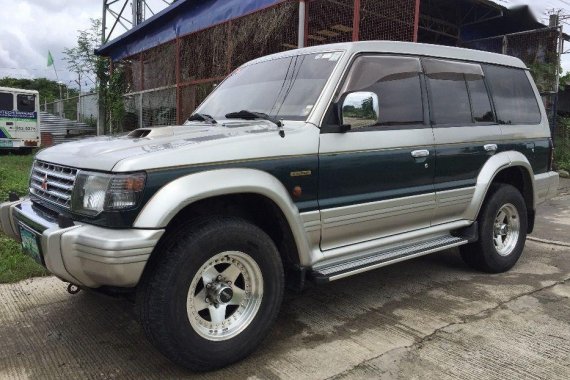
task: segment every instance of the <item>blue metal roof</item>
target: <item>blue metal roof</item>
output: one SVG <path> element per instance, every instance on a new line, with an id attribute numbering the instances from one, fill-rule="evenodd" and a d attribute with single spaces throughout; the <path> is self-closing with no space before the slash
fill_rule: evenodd
<path id="1" fill-rule="evenodd" d="M 170 6 L 112 41 L 108 42 L 96 50 L 96 54 L 110 57 L 114 61 L 136 54 L 184 35 L 195 32 L 243 16 L 261 9 L 269 7 L 286 0 L 179 0 Z"/>

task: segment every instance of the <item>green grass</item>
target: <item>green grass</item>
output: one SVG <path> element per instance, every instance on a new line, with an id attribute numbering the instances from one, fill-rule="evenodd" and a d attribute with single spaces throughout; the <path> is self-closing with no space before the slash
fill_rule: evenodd
<path id="1" fill-rule="evenodd" d="M 46 270 L 21 252 L 20 245 L 16 241 L 12 240 L 0 233 L 0 283 L 6 283 L 15 282 L 32 277 L 46 275 Z M 33 156 L 0 155 L 0 202 L 7 200 L 9 193 L 13 191 L 20 195 L 25 195 L 28 191 L 28 178 Z"/>
<path id="2" fill-rule="evenodd" d="M 558 169 L 562 169 L 570 172 L 570 143 L 566 143 L 564 144 L 560 144 L 556 146 L 554 159 L 555 163 L 555 167 Z"/>

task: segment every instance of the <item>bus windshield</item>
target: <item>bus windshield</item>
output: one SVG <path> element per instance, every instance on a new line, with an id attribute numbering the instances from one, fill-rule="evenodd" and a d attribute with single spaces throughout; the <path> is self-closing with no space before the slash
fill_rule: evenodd
<path id="1" fill-rule="evenodd" d="M 10 149 L 11 150 L 30 151 L 32 147 L 40 147 L 40 142 L 39 107 L 38 93 L 34 91 L 6 88 L 0 88 L 0 150 Z"/>

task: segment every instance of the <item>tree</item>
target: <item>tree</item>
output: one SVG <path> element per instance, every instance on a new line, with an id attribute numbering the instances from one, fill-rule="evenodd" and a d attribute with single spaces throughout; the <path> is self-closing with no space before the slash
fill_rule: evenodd
<path id="1" fill-rule="evenodd" d="M 9 87 L 21 89 L 35 90 L 39 91 L 39 95 L 41 103 L 47 102 L 49 103 L 59 99 L 60 89 L 60 85 L 55 81 L 44 78 L 26 79 L 6 77 L 0 79 L 0 87 Z M 75 96 L 79 93 L 73 89 L 69 89 L 64 86 L 63 91 L 70 96 Z"/>
<path id="2" fill-rule="evenodd" d="M 65 48 L 63 52 L 65 61 L 67 62 L 67 66 L 70 71 L 77 74 L 80 88 L 81 88 L 81 78 L 88 78 L 96 85 L 92 78 L 93 78 L 97 70 L 97 63 L 99 58 L 94 53 L 95 48 L 99 46 L 101 41 L 101 19 L 90 19 L 91 26 L 87 29 L 77 31 L 79 33 L 76 46 L 72 48 Z"/>

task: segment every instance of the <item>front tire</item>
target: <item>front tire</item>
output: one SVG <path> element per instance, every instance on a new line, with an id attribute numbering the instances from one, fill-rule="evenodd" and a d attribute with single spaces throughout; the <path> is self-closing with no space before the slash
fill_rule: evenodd
<path id="1" fill-rule="evenodd" d="M 491 273 L 500 273 L 510 270 L 516 263 L 522 254 L 525 244 L 527 233 L 527 210 L 524 199 L 519 190 L 510 185 L 500 185 L 493 188 L 481 210 L 478 218 L 479 226 L 479 238 L 477 242 L 466 245 L 460 247 L 461 256 L 468 265 L 479 270 Z"/>
<path id="2" fill-rule="evenodd" d="M 222 367 L 242 359 L 251 353 L 268 333 L 277 316 L 282 300 L 284 285 L 284 273 L 279 253 L 275 245 L 268 235 L 256 226 L 238 218 L 210 218 L 192 223 L 167 237 L 155 255 L 159 255 L 142 279 L 138 293 L 138 308 L 142 326 L 151 343 L 173 362 L 195 371 L 204 371 Z"/>

